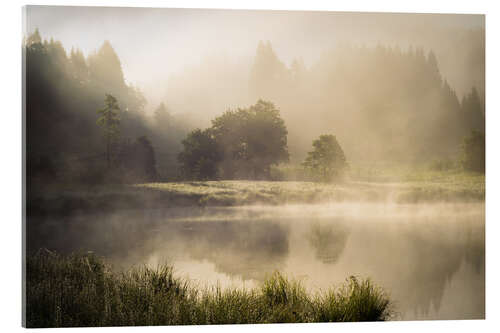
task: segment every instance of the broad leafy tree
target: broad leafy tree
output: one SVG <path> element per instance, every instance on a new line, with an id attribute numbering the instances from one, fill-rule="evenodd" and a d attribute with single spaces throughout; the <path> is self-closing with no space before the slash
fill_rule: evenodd
<path id="1" fill-rule="evenodd" d="M 212 129 L 216 141 L 224 152 L 224 158 L 221 167 L 224 178 L 248 178 L 257 179 L 268 178 L 271 165 L 289 161 L 287 142 L 287 129 L 278 109 L 270 102 L 259 100 L 256 104 L 244 109 L 226 112 L 221 116 L 212 121 Z"/>
<path id="2" fill-rule="evenodd" d="M 319 138 L 313 141 L 313 151 L 309 152 L 307 157 L 303 163 L 303 165 L 306 169 L 310 170 L 313 176 L 318 179 L 324 181 L 331 181 L 339 178 L 345 170 L 347 166 L 346 158 L 344 153 L 335 136 L 333 135 L 321 135 Z"/>
<path id="3" fill-rule="evenodd" d="M 181 170 L 184 177 L 190 179 L 202 180 L 215 179 L 218 177 L 218 166 L 221 159 L 221 154 L 219 147 L 214 138 L 211 129 L 204 130 L 196 129 L 189 133 L 186 138 L 182 141 L 183 149 L 178 156 L 178 160 L 181 165 Z"/>

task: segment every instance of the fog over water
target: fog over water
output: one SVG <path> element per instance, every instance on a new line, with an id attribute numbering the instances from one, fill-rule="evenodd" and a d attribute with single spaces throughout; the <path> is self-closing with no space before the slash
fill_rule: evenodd
<path id="1" fill-rule="evenodd" d="M 341 282 L 350 275 L 370 278 L 388 291 L 398 313 L 398 319 L 451 319 L 484 318 L 485 287 L 484 282 L 484 204 L 448 204 L 404 205 L 375 203 L 359 204 L 346 203 L 342 204 L 268 207 L 258 206 L 223 208 L 154 210 L 145 212 L 125 211 L 118 213 L 32 221 L 32 227 L 28 228 L 28 251 L 44 247 L 63 253 L 90 250 L 102 255 L 118 269 L 147 265 L 153 267 L 166 262 L 174 265 L 177 274 L 191 279 L 201 286 L 219 284 L 223 286 L 254 287 L 277 269 L 302 281 L 312 291 L 326 289 Z"/>
<path id="2" fill-rule="evenodd" d="M 94 251 L 119 270 L 144 265 L 172 264 L 177 273 L 201 285 L 255 287 L 276 270 L 298 279 L 313 293 L 340 283 L 352 275 L 368 278 L 388 292 L 399 319 L 454 319 L 485 318 L 484 132 L 485 128 L 484 87 L 485 16 L 481 15 L 358 13 L 226 10 L 29 6 L 26 11 L 26 40 L 22 50 L 26 56 L 27 207 L 26 244 L 29 254 L 43 248 L 65 254 L 77 251 Z M 333 177 L 309 177 L 302 164 L 320 137 L 339 146 L 332 158 L 342 160 L 341 167 L 327 161 Z M 105 97 L 110 109 L 120 109 L 120 129 L 95 125 Z M 103 142 L 103 134 L 120 136 L 114 164 L 111 141 Z M 220 135 L 215 139 L 214 130 L 202 132 L 219 118 Z M 237 121 L 232 123 L 231 112 L 221 117 L 226 110 L 239 110 Z M 462 145 L 473 132 L 469 152 Z M 332 204 L 304 204 L 331 200 Z M 303 205 L 277 205 L 299 201 Z M 275 206 L 249 205 L 256 202 Z"/>

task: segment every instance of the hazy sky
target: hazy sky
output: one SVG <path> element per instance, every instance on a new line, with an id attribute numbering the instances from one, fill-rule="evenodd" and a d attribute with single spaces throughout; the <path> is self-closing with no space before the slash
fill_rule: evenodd
<path id="1" fill-rule="evenodd" d="M 138 85 L 147 90 L 162 80 L 166 81 L 169 74 L 182 70 L 184 66 L 198 63 L 208 55 L 225 55 L 233 62 L 245 61 L 253 56 L 259 40 L 269 40 L 279 57 L 289 63 L 294 57 L 302 57 L 306 64 L 312 63 L 320 54 L 340 41 L 348 41 L 354 43 L 387 43 L 403 40 L 405 34 L 414 34 L 435 27 L 444 28 L 465 27 L 469 28 L 484 27 L 484 15 L 397 14 L 284 11 L 262 11 L 136 8 L 29 6 L 27 12 L 27 29 L 29 33 L 38 27 L 43 37 L 60 40 L 68 50 L 73 46 L 80 48 L 86 54 L 98 48 L 104 40 L 109 40 L 119 55 L 127 81 Z"/>

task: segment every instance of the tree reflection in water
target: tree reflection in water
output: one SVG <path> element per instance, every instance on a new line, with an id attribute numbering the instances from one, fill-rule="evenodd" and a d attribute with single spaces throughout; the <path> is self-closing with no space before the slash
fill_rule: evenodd
<path id="1" fill-rule="evenodd" d="M 316 258 L 322 262 L 328 264 L 333 264 L 337 262 L 341 255 L 345 247 L 349 233 L 347 227 L 340 223 L 333 223 L 323 224 L 319 222 L 314 222 L 311 226 L 307 238 L 311 247 L 314 247 Z"/>

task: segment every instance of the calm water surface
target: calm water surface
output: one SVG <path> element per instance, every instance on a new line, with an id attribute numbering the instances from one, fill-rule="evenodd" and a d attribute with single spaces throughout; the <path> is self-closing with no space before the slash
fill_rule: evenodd
<path id="1" fill-rule="evenodd" d="M 92 251 L 107 258 L 117 269 L 143 265 L 155 266 L 167 262 L 174 265 L 177 274 L 188 277 L 201 286 L 219 284 L 223 286 L 254 287 L 276 269 L 300 280 L 312 291 L 324 289 L 342 282 L 351 275 L 370 278 L 387 291 L 394 302 L 399 319 L 460 319 L 485 318 L 484 204 L 439 204 L 417 205 L 373 204 L 344 204 L 266 207 L 262 206 L 220 208 L 190 208 L 141 211 L 123 211 L 119 213 L 100 215 L 84 215 L 55 219 L 29 219 L 27 228 L 28 252 L 43 247 L 65 253 L 82 250 Z"/>

